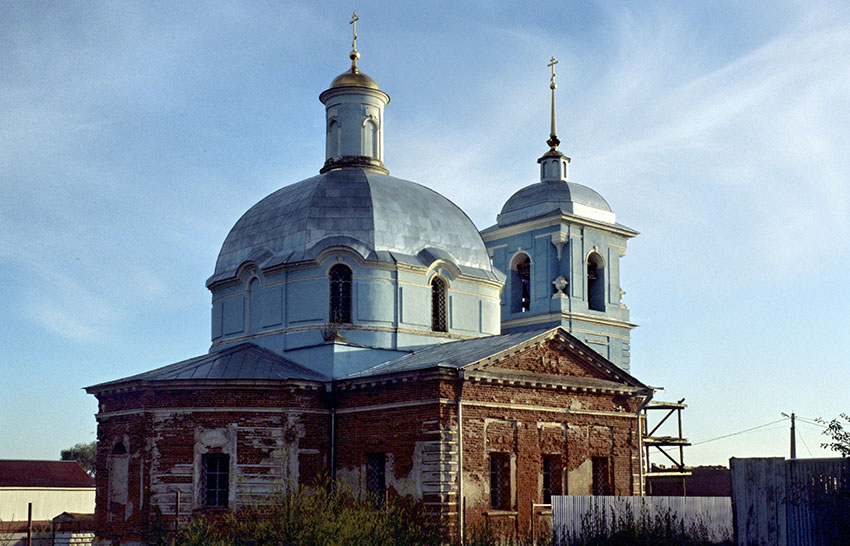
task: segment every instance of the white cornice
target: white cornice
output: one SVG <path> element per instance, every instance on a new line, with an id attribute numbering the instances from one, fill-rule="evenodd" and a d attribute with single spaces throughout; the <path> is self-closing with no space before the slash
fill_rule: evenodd
<path id="1" fill-rule="evenodd" d="M 539 218 L 503 227 L 497 227 L 493 230 L 481 232 L 482 238 L 486 243 L 495 240 L 533 230 L 556 226 L 560 226 L 562 223 L 575 224 L 613 233 L 627 239 L 635 237 L 639 232 L 618 224 L 609 224 L 574 215 L 562 214 Z"/>

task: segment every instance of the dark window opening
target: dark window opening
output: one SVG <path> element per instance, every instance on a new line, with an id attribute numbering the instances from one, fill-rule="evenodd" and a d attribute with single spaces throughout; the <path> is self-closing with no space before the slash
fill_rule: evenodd
<path id="1" fill-rule="evenodd" d="M 228 508 L 229 483 L 229 455 L 221 453 L 208 453 L 202 455 L 202 482 L 204 505 L 207 508 Z"/>
<path id="2" fill-rule="evenodd" d="M 593 253 L 588 257 L 587 266 L 587 277 L 588 305 L 591 310 L 601 311 L 605 311 L 605 297 L 604 268 L 601 258 L 597 253 Z"/>
<path id="3" fill-rule="evenodd" d="M 446 281 L 439 277 L 434 277 L 431 282 L 432 324 L 432 331 L 439 332 L 448 332 L 447 321 L 447 286 Z"/>
<path id="4" fill-rule="evenodd" d="M 510 510 L 511 506 L 510 457 L 508 453 L 490 453 L 490 505 L 492 509 L 503 510 Z"/>
<path id="5" fill-rule="evenodd" d="M 127 452 L 126 448 L 122 442 L 117 442 L 113 448 L 112 453 L 114 455 L 123 455 L 127 454 Z"/>
<path id="6" fill-rule="evenodd" d="M 613 489 L 611 481 L 610 460 L 608 457 L 592 457 L 592 495 L 613 495 Z"/>
<path id="7" fill-rule="evenodd" d="M 351 323 L 352 295 L 352 274 L 351 269 L 346 266 L 341 264 L 337 264 L 330 269 L 329 276 L 329 322 L 338 324 L 345 323 Z"/>
<path id="8" fill-rule="evenodd" d="M 553 495 L 561 495 L 560 467 L 558 455 L 544 455 L 542 469 L 542 502 L 545 504 L 551 504 Z"/>
<path id="9" fill-rule="evenodd" d="M 512 312 L 529 312 L 531 301 L 530 292 L 530 282 L 531 278 L 530 273 L 530 258 L 526 255 L 515 265 L 515 271 L 512 276 Z"/>
<path id="10" fill-rule="evenodd" d="M 386 499 L 386 485 L 385 464 L 386 458 L 384 453 L 372 453 L 367 455 L 366 484 L 370 502 L 377 507 L 384 507 Z"/>

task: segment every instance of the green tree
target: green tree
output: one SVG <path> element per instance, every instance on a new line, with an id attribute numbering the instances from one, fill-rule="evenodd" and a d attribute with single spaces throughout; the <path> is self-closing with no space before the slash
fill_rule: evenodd
<path id="1" fill-rule="evenodd" d="M 821 447 L 834 451 L 845 457 L 850 456 L 850 415 L 842 413 L 839 418 L 826 422 L 825 420 L 819 419 L 818 421 L 826 425 L 827 428 L 823 431 L 823 434 L 830 437 L 831 441 L 822 443 Z"/>
<path id="2" fill-rule="evenodd" d="M 89 443 L 78 443 L 67 449 L 60 450 L 60 460 L 65 461 L 77 461 L 91 476 L 95 476 L 96 468 L 96 462 L 97 444 L 95 440 Z"/>

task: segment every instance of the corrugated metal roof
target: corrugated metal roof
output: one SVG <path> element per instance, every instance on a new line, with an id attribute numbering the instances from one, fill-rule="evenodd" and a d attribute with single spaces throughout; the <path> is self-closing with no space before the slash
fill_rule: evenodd
<path id="1" fill-rule="evenodd" d="M 7 460 L 0 460 L 0 487 L 42 487 L 65 488 L 91 488 L 95 486 L 95 482 L 76 461 Z"/>
<path id="2" fill-rule="evenodd" d="M 100 384 L 85 388 L 90 392 L 100 390 L 106 387 L 136 381 L 215 380 L 280 380 L 295 379 L 313 381 L 329 381 L 328 377 L 281 356 L 269 350 L 250 343 L 243 343 L 211 353 L 196 357 L 140 374 Z"/>
<path id="3" fill-rule="evenodd" d="M 416 370 L 431 367 L 450 367 L 459 368 L 487 358 L 525 342 L 552 330 L 552 328 L 538 329 L 473 339 L 457 341 L 436 345 L 421 349 L 412 353 L 348 376 L 350 378 L 361 377 Z"/>

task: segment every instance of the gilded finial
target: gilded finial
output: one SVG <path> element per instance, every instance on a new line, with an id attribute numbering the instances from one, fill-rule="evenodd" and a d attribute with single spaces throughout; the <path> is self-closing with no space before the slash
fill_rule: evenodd
<path id="1" fill-rule="evenodd" d="M 547 66 L 551 68 L 550 88 L 551 92 L 551 116 L 550 137 L 547 142 L 551 149 L 555 150 L 560 143 L 560 141 L 557 136 L 556 129 L 555 102 L 555 90 L 557 86 L 555 79 L 556 74 L 555 70 L 555 66 L 559 61 L 553 56 Z"/>
<path id="2" fill-rule="evenodd" d="M 358 71 L 357 64 L 357 58 L 358 60 L 360 55 L 356 48 L 356 41 L 357 37 L 356 26 L 356 22 L 360 19 L 355 10 L 349 23 L 352 25 L 353 37 L 352 46 L 352 50 L 350 54 L 350 58 L 352 61 L 352 66 L 351 68 L 352 72 L 357 73 Z"/>

